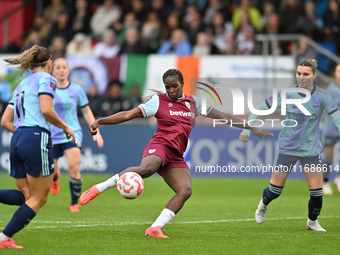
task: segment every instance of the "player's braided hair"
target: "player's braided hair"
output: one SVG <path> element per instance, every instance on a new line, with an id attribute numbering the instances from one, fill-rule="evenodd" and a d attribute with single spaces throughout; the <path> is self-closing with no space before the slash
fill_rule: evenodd
<path id="1" fill-rule="evenodd" d="M 317 62 L 315 59 L 305 59 L 301 61 L 298 65 L 299 66 L 306 66 L 311 67 L 311 68 L 313 72 L 313 74 L 316 72 Z"/>
<path id="2" fill-rule="evenodd" d="M 29 69 L 31 69 L 31 70 L 35 67 L 44 67 L 51 58 L 51 54 L 50 53 L 46 48 L 36 45 L 33 46 L 33 47 L 29 49 L 24 51 L 21 55 L 17 57 L 4 59 L 7 63 L 14 65 L 20 64 L 20 69 L 24 70 L 23 71 L 23 72 Z"/>
<path id="3" fill-rule="evenodd" d="M 177 77 L 182 85 L 183 83 L 184 85 L 184 79 L 182 74 L 179 70 L 175 69 L 170 69 L 168 70 L 164 73 L 162 79 L 163 79 L 163 83 L 167 77 L 173 76 L 177 76 Z"/>

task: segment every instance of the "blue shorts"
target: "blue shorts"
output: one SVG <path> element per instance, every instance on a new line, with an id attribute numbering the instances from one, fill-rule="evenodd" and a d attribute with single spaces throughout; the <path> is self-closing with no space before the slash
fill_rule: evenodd
<path id="1" fill-rule="evenodd" d="M 279 153 L 277 161 L 275 167 L 281 171 L 284 172 L 290 172 L 297 162 L 299 159 L 301 167 L 308 167 L 306 168 L 313 167 L 322 167 L 321 158 L 320 154 L 312 157 L 301 157 L 297 156 L 287 155 L 280 153 Z"/>
<path id="2" fill-rule="evenodd" d="M 81 149 L 81 145 L 77 143 L 76 143 L 69 142 L 65 143 L 53 145 L 52 149 L 52 153 L 53 159 L 57 159 L 63 156 L 63 152 L 67 149 L 75 147 L 79 147 L 77 148 Z"/>
<path id="3" fill-rule="evenodd" d="M 10 162 L 11 168 L 10 175 L 15 178 L 26 178 L 26 174 L 36 177 L 40 176 L 41 171 L 44 177 L 54 173 L 54 163 L 51 152 L 52 142 L 50 136 L 50 132 L 44 128 L 36 127 L 19 127 L 13 134 L 10 145 Z"/>
<path id="4" fill-rule="evenodd" d="M 335 144 L 339 141 L 340 141 L 340 136 L 325 136 L 324 141 L 324 147 L 334 147 Z"/>

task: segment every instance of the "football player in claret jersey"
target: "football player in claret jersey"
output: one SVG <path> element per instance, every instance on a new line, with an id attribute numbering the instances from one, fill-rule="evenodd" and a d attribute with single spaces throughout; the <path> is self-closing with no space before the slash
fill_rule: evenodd
<path id="1" fill-rule="evenodd" d="M 51 54 L 46 48 L 35 45 L 17 57 L 13 58 L 5 59 L 5 61 L 11 64 L 20 64 L 20 68 L 25 71 L 31 69 L 32 73 L 22 80 L 16 88 L 1 120 L 1 125 L 13 133 L 10 146 L 10 175 L 15 178 L 16 184 L 19 190 L 0 190 L 0 202 L 6 204 L 19 206 L 19 209 L 14 213 L 12 218 L 0 234 L 0 248 L 24 248 L 16 244 L 11 237 L 29 224 L 39 210 L 47 201 L 48 195 L 53 178 L 54 169 L 51 151 L 52 144 L 50 136 L 50 123 L 60 127 L 68 138 L 73 137 L 70 141 L 74 142 L 74 131 L 61 120 L 56 113 L 53 107 L 53 98 L 55 94 L 56 84 L 55 78 L 50 74 L 52 65 Z"/>
<path id="2" fill-rule="evenodd" d="M 79 106 L 86 121 L 89 125 L 96 121 L 89 106 L 87 97 L 83 89 L 78 85 L 69 81 L 68 78 L 70 72 L 67 61 L 63 58 L 59 58 L 54 61 L 52 68 L 52 73 L 57 79 L 57 86 L 55 95 L 54 106 L 57 113 L 63 121 L 71 127 L 75 131 L 76 139 L 76 143 L 72 143 L 65 135 L 61 128 L 53 125 L 51 127 L 51 136 L 53 145 L 52 150 L 52 154 L 55 165 L 55 173 L 53 182 L 51 188 L 51 192 L 53 195 L 57 195 L 59 188 L 59 179 L 60 171 L 58 167 L 58 159 L 65 153 L 68 165 L 68 169 L 70 177 L 69 182 L 71 198 L 70 212 L 79 212 L 79 208 L 78 199 L 80 195 L 82 185 L 82 181 L 80 171 L 80 166 L 81 150 L 83 135 L 81 127 L 79 123 L 77 109 Z M 96 141 L 99 148 L 103 147 L 103 140 L 99 131 L 92 139 Z"/>
<path id="3" fill-rule="evenodd" d="M 201 114 L 201 103 L 200 99 L 193 96 L 188 96 L 183 94 L 184 81 L 181 72 L 175 69 L 170 69 L 163 74 L 163 82 L 165 86 L 166 93 L 160 92 L 156 92 L 136 108 L 129 111 L 122 112 L 103 118 L 96 120 L 90 127 L 91 134 L 95 135 L 99 126 L 103 125 L 118 124 L 139 117 L 144 117 L 155 116 L 158 124 L 157 131 L 143 151 L 142 161 L 139 166 L 130 167 L 103 182 L 93 186 L 82 194 L 80 198 L 80 203 L 84 205 L 107 189 L 116 186 L 119 176 L 126 172 L 137 172 L 142 178 L 147 178 L 156 172 L 162 176 L 167 184 L 172 188 L 175 194 L 168 202 L 165 208 L 156 220 L 144 233 L 148 236 L 159 238 L 169 238 L 162 233 L 161 228 L 174 218 L 175 214 L 181 209 L 186 201 L 191 195 L 191 177 L 188 167 L 183 158 L 183 154 L 186 149 L 189 135 L 195 124 L 195 117 Z M 241 120 L 231 115 L 219 111 L 210 106 L 208 108 L 205 116 L 216 119 L 227 119 L 229 124 L 232 119 L 232 123 L 241 123 Z M 249 129 L 256 135 L 262 138 L 272 136 L 269 131 L 263 131 L 247 125 L 245 127 L 241 124 L 236 124 L 237 127 Z"/>
<path id="4" fill-rule="evenodd" d="M 324 114 L 324 121 L 322 131 L 323 140 L 324 148 L 324 165 L 323 178 L 324 176 L 323 193 L 326 195 L 330 195 L 334 193 L 331 187 L 329 179 L 329 175 L 333 172 L 338 172 L 334 180 L 334 184 L 335 184 L 339 193 L 340 193 L 340 178 L 339 165 L 332 165 L 333 161 L 334 147 L 336 143 L 340 141 L 340 135 L 337 128 L 334 124 L 332 118 L 328 114 Z M 332 98 L 336 106 L 340 109 L 340 64 L 338 64 L 335 69 L 334 75 L 335 81 L 328 86 L 326 90 Z"/>
<path id="5" fill-rule="evenodd" d="M 323 175 L 320 154 L 322 151 L 322 145 L 320 139 L 320 132 L 319 123 L 324 109 L 329 114 L 336 126 L 339 133 L 340 129 L 340 114 L 331 97 L 326 91 L 316 86 L 313 82 L 316 76 L 316 70 L 317 64 L 314 59 L 305 59 L 299 63 L 296 74 L 297 84 L 290 87 L 307 89 L 311 94 L 311 99 L 302 105 L 309 111 L 310 115 L 305 115 L 299 108 L 292 104 L 287 104 L 287 114 L 285 118 L 291 125 L 284 127 L 280 133 L 278 141 L 279 145 L 279 152 L 275 161 L 275 167 L 271 177 L 269 187 L 265 188 L 261 199 L 255 214 L 255 219 L 258 224 L 262 224 L 265 220 L 267 207 L 272 200 L 278 198 L 282 192 L 286 180 L 290 172 L 298 160 L 300 161 L 300 168 L 304 173 L 307 180 L 310 196 L 308 204 L 308 217 L 306 226 L 308 230 L 321 231 L 327 231 L 318 224 L 317 218 L 321 211 L 323 198 L 322 197 Z M 260 110 L 268 110 L 273 105 L 272 98 L 268 98 L 256 108 Z M 306 95 L 296 92 L 290 92 L 286 94 L 286 99 L 302 99 Z M 243 130 L 239 137 L 241 141 L 247 142 L 250 134 L 249 130 Z M 258 116 L 251 114 L 248 120 L 255 120 Z M 281 99 L 281 93 L 279 93 L 277 98 Z M 281 107 L 280 102 L 277 107 Z M 294 126 L 293 119 L 296 124 Z"/>

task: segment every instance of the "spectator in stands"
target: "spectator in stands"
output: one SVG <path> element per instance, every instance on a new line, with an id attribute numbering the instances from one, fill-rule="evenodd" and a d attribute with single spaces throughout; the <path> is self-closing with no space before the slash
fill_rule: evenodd
<path id="1" fill-rule="evenodd" d="M 87 95 L 89 102 L 89 106 L 92 111 L 94 116 L 96 117 L 100 116 L 101 112 L 102 103 L 103 99 L 99 94 L 98 92 L 98 88 L 96 84 L 92 84 L 89 88 Z"/>
<path id="2" fill-rule="evenodd" d="M 222 54 L 232 54 L 233 50 L 234 40 L 234 30 L 232 24 L 229 22 L 225 22 L 225 20 L 223 14 L 219 12 L 217 12 L 214 16 L 211 24 L 206 30 L 209 35 L 213 38 L 213 43 L 218 49 L 221 55 Z"/>
<path id="3" fill-rule="evenodd" d="M 190 44 L 193 45 L 196 43 L 196 38 L 197 34 L 204 31 L 206 29 L 205 28 L 202 22 L 200 13 L 197 10 L 194 6 L 190 6 L 187 8 L 188 12 L 188 13 L 185 18 L 185 23 L 186 25 L 184 27 L 186 33 L 187 33 Z"/>
<path id="4" fill-rule="evenodd" d="M 115 6 L 114 0 L 104 0 L 104 2 L 97 10 L 92 17 L 90 24 L 93 36 L 98 40 L 102 39 L 103 34 L 108 27 L 120 19 L 121 13 L 119 8 L 116 4 Z"/>
<path id="5" fill-rule="evenodd" d="M 266 27 L 267 23 L 268 20 L 271 15 L 275 13 L 275 8 L 274 3 L 270 1 L 266 1 L 263 5 L 263 13 L 261 19 L 261 26 L 262 30 Z"/>
<path id="6" fill-rule="evenodd" d="M 144 21 L 147 16 L 147 11 L 145 7 L 144 1 L 140 0 L 132 0 L 131 3 L 131 7 L 129 11 L 135 14 L 136 18 L 140 23 L 144 22 Z"/>
<path id="7" fill-rule="evenodd" d="M 297 33 L 299 29 L 297 26 L 297 21 L 299 17 L 299 16 L 303 14 L 303 10 L 300 4 L 299 0 L 286 0 L 279 14 L 283 33 Z"/>
<path id="8" fill-rule="evenodd" d="M 196 56 L 201 56 L 217 54 L 219 53 L 219 51 L 215 45 L 211 43 L 210 36 L 207 34 L 203 32 L 201 32 L 197 34 L 197 36 L 196 43 L 193 48 L 193 52 L 192 54 Z"/>
<path id="9" fill-rule="evenodd" d="M 305 11 L 304 15 L 300 15 L 300 16 L 297 22 L 301 32 L 311 37 L 315 40 L 319 41 L 322 39 L 321 34 L 323 27 L 323 20 L 315 14 L 315 6 L 314 2 L 310 1 L 308 1 L 305 5 Z"/>
<path id="10" fill-rule="evenodd" d="M 47 41 L 47 45 L 50 45 L 52 41 L 52 38 L 59 35 L 64 37 L 66 41 L 66 43 L 70 42 L 70 41 L 73 37 L 73 32 L 69 22 L 69 13 L 65 11 L 60 13 L 59 13 L 57 21 L 53 26 L 50 31 Z"/>
<path id="11" fill-rule="evenodd" d="M 203 13 L 206 9 L 206 8 L 208 1 L 209 0 L 186 0 L 188 6 L 195 6 L 199 12 Z"/>
<path id="12" fill-rule="evenodd" d="M 69 56 L 88 56 L 92 55 L 91 40 L 89 37 L 84 34 L 80 33 L 79 33 L 75 35 L 73 39 L 67 46 L 66 51 L 66 55 Z"/>
<path id="13" fill-rule="evenodd" d="M 131 86 L 130 93 L 130 105 L 131 109 L 132 109 L 136 107 L 142 102 L 142 98 L 140 94 L 140 86 L 138 84 L 134 84 Z"/>
<path id="14" fill-rule="evenodd" d="M 108 83 L 109 94 L 109 98 L 105 100 L 102 104 L 102 116 L 108 116 L 118 112 L 123 111 L 129 110 L 131 109 L 130 102 L 129 98 L 124 98 L 122 87 L 123 89 L 123 84 L 118 80 L 113 80 Z"/>
<path id="15" fill-rule="evenodd" d="M 34 18 L 33 24 L 34 23 L 33 27 L 39 31 L 40 36 L 42 40 L 42 41 L 46 42 L 47 39 L 49 34 L 50 27 L 46 21 L 43 15 L 37 14 Z"/>
<path id="16" fill-rule="evenodd" d="M 178 15 L 175 13 L 173 13 L 168 16 L 166 24 L 162 34 L 161 43 L 162 43 L 165 41 L 170 39 L 172 33 L 175 29 L 179 29 L 181 28 L 181 24 Z"/>
<path id="17" fill-rule="evenodd" d="M 303 40 L 299 40 L 298 43 L 298 57 L 297 61 L 299 64 L 302 60 L 307 59 L 316 59 L 317 56 L 316 53 L 315 49 L 310 46 Z"/>
<path id="18" fill-rule="evenodd" d="M 209 3 L 204 15 L 203 19 L 203 23 L 206 25 L 212 24 L 211 23 L 211 22 L 216 13 L 219 12 L 223 14 L 225 20 L 230 21 L 230 15 L 228 11 L 222 4 L 220 0 L 209 0 Z"/>
<path id="19" fill-rule="evenodd" d="M 121 46 L 121 50 L 120 48 L 119 54 L 145 54 L 149 53 L 149 52 L 148 48 L 144 47 L 141 43 L 139 39 L 139 33 L 137 29 L 131 28 L 125 33 L 125 41 Z"/>
<path id="20" fill-rule="evenodd" d="M 187 41 L 185 32 L 181 29 L 177 29 L 172 32 L 172 34 L 171 39 L 162 44 L 162 45 L 159 50 L 158 53 L 162 55 L 168 54 L 183 55 L 190 55 L 191 53 L 191 47 L 189 42 Z"/>
<path id="21" fill-rule="evenodd" d="M 326 40 L 335 42 L 337 45 L 339 51 L 340 47 L 340 13 L 339 2 L 336 0 L 330 0 L 328 6 L 324 20 L 325 22 L 325 30 Z"/>
<path id="22" fill-rule="evenodd" d="M 279 34 L 281 33 L 280 28 L 280 22 L 278 14 L 274 13 L 271 13 L 266 20 L 266 23 L 264 27 L 262 32 L 269 35 L 270 34 Z M 272 49 L 272 44 L 269 44 L 269 54 L 274 54 L 279 55 L 282 53 L 281 44 L 278 40 L 274 49 Z"/>
<path id="23" fill-rule="evenodd" d="M 118 53 L 120 49 L 120 47 L 116 40 L 114 32 L 111 30 L 106 30 L 104 34 L 104 36 L 103 41 L 96 44 L 93 50 L 93 54 L 98 57 L 108 58 L 112 58 L 116 56 Z"/>
<path id="24" fill-rule="evenodd" d="M 247 26 L 242 26 L 240 30 L 238 32 L 235 39 L 235 53 L 238 55 L 251 55 L 260 54 L 260 51 L 259 46 L 255 39 L 254 35 L 255 33 L 254 28 L 250 25 L 245 25 Z"/>
<path id="25" fill-rule="evenodd" d="M 153 11 L 152 11 L 148 13 L 146 21 L 142 24 L 141 31 L 141 42 L 144 47 L 150 47 L 152 53 L 155 53 L 159 47 L 159 43 L 161 38 L 162 26 L 162 25 L 159 18 L 157 13 Z"/>
<path id="26" fill-rule="evenodd" d="M 52 43 L 49 48 L 49 49 L 52 54 L 52 59 L 53 61 L 58 58 L 63 58 L 65 55 L 66 51 L 66 47 L 65 38 L 62 36 L 57 36 L 52 39 Z"/>
<path id="27" fill-rule="evenodd" d="M 244 13 L 247 13 L 249 17 L 250 22 L 258 32 L 259 31 L 261 30 L 261 14 L 259 10 L 256 7 L 252 6 L 251 0 L 241 0 L 240 3 L 240 7 L 236 9 L 233 13 L 232 18 L 232 23 L 234 27 L 235 30 L 238 30 L 241 24 L 241 20 Z"/>
<path id="28" fill-rule="evenodd" d="M 151 11 L 157 12 L 159 16 L 162 21 L 163 22 L 165 23 L 168 17 L 168 13 L 169 14 L 165 6 L 164 0 L 151 0 Z"/>
<path id="29" fill-rule="evenodd" d="M 177 14 L 180 20 L 184 20 L 183 19 L 186 13 L 186 1 L 184 0 L 173 0 L 172 3 L 169 8 L 169 12 Z"/>
<path id="30" fill-rule="evenodd" d="M 32 46 L 37 45 L 42 46 L 44 45 L 41 39 L 41 37 L 38 29 L 37 28 L 33 28 L 29 33 L 26 39 L 21 48 L 21 51 L 23 51 L 31 48 Z"/>
<path id="31" fill-rule="evenodd" d="M 48 23 L 51 28 L 57 21 L 60 13 L 63 12 L 68 11 L 67 7 L 63 2 L 65 1 L 61 0 L 52 0 L 50 5 L 45 8 L 44 13 L 44 17 L 45 19 Z"/>
<path id="32" fill-rule="evenodd" d="M 90 8 L 90 6 L 87 0 L 76 0 L 75 2 L 75 6 L 74 11 L 72 14 L 71 24 L 72 26 L 73 34 L 82 33 L 88 35 L 91 33 L 90 22 L 92 15 Z"/>
<path id="33" fill-rule="evenodd" d="M 135 14 L 132 12 L 130 12 L 125 14 L 123 24 L 117 21 L 112 25 L 116 33 L 119 34 L 118 39 L 119 43 L 122 44 L 124 43 L 125 39 L 125 34 L 127 30 L 131 29 L 135 29 L 139 30 L 140 25 L 140 21 L 137 20 Z"/>

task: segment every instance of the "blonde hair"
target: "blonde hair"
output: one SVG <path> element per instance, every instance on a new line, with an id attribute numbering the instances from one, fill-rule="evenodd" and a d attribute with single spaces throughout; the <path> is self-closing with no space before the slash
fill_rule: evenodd
<path id="1" fill-rule="evenodd" d="M 52 70 L 54 70 L 55 64 L 60 61 L 65 61 L 66 64 L 68 69 L 69 69 L 68 63 L 65 58 L 58 58 L 54 60 L 52 66 Z"/>
<path id="2" fill-rule="evenodd" d="M 50 52 L 45 48 L 37 45 L 34 45 L 33 47 L 29 49 L 24 51 L 22 54 L 17 57 L 4 59 L 4 61 L 12 65 L 15 65 L 20 64 L 20 69 L 24 70 L 23 71 L 23 72 L 28 70 L 29 69 L 33 70 L 33 68 L 38 67 L 44 67 L 51 58 L 52 57 Z"/>
<path id="3" fill-rule="evenodd" d="M 159 90 L 151 89 L 149 89 L 147 90 L 151 92 L 149 93 L 142 99 L 142 103 L 144 103 L 150 99 L 152 97 L 157 94 L 158 95 L 164 94 L 165 93 Z"/>
<path id="4" fill-rule="evenodd" d="M 301 61 L 298 65 L 299 66 L 307 66 L 311 68 L 313 72 L 313 75 L 316 71 L 317 65 L 317 61 L 314 59 L 305 59 Z"/>

